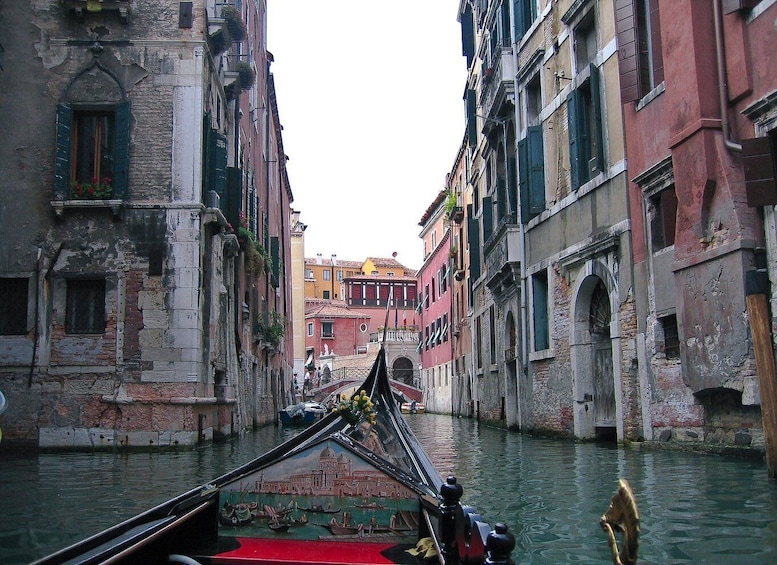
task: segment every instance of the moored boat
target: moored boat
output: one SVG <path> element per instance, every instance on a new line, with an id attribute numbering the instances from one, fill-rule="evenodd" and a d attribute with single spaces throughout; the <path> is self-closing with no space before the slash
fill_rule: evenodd
<path id="1" fill-rule="evenodd" d="M 316 402 L 302 402 L 300 403 L 291 405 L 278 412 L 279 420 L 282 425 L 287 426 L 305 426 L 310 425 L 322 419 L 326 413 L 326 409 L 320 404 Z"/>
<path id="2" fill-rule="evenodd" d="M 460 506 L 461 488 L 451 476 L 444 483 L 405 421 L 391 391 L 386 370 L 385 350 L 381 348 L 371 371 L 357 395 L 291 439 L 254 460 L 209 483 L 182 494 L 135 517 L 36 562 L 40 565 L 58 563 L 166 563 L 171 560 L 190 564 L 259 563 L 417 563 L 417 547 L 425 546 L 423 556 L 443 562 L 446 554 L 474 564 L 485 562 L 487 538 L 492 531 L 471 508 Z M 322 535 L 322 526 L 329 529 L 331 535 Z"/>

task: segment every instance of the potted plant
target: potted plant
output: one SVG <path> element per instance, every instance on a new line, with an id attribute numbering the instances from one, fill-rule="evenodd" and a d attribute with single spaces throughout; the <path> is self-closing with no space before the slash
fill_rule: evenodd
<path id="1" fill-rule="evenodd" d="M 239 76 L 240 84 L 242 90 L 247 90 L 251 88 L 255 82 L 256 74 L 251 65 L 245 61 L 237 61 L 235 68 Z"/>
<path id="2" fill-rule="evenodd" d="M 92 178 L 90 182 L 80 182 L 76 180 L 71 180 L 69 188 L 69 198 L 77 200 L 98 200 L 111 198 L 112 194 L 112 180 L 108 177 L 103 177 L 102 179 Z"/>
<path id="3" fill-rule="evenodd" d="M 221 15 L 225 22 L 232 40 L 238 42 L 243 40 L 246 35 L 246 27 L 242 19 L 240 12 L 233 6 L 228 5 L 223 7 L 222 6 Z"/>
<path id="4" fill-rule="evenodd" d="M 278 345 L 285 332 L 285 320 L 282 315 L 275 311 L 266 311 L 259 316 L 255 333 L 262 333 L 266 346 L 274 348 Z"/>

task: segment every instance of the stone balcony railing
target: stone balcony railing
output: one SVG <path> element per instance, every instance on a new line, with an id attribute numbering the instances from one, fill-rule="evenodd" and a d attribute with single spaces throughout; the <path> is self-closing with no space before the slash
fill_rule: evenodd
<path id="1" fill-rule="evenodd" d="M 485 116 L 491 117 L 497 113 L 502 102 L 505 98 L 514 96 L 514 68 L 512 47 L 502 46 L 490 61 L 483 63 L 483 75 L 481 84 L 480 103 Z"/>
<path id="2" fill-rule="evenodd" d="M 386 342 L 398 342 L 411 343 L 414 345 L 418 343 L 418 334 L 417 330 L 399 329 L 393 329 L 389 328 L 386 332 Z M 376 343 L 382 341 L 383 337 L 383 331 L 381 331 L 370 333 L 370 342 Z"/>

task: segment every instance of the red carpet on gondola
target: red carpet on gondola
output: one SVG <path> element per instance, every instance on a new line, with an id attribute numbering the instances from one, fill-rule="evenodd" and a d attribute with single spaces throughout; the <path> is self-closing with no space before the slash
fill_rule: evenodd
<path id="1" fill-rule="evenodd" d="M 209 556 L 209 562 L 214 564 L 271 563 L 287 565 L 314 565 L 318 564 L 341 565 L 373 565 L 415 562 L 413 557 L 404 552 L 405 546 L 399 546 L 394 543 L 387 543 L 362 541 L 356 542 L 326 541 L 311 541 L 263 539 L 236 537 L 235 541 L 239 543 L 240 547 Z M 391 556 L 395 558 L 402 556 L 400 561 L 392 560 Z"/>

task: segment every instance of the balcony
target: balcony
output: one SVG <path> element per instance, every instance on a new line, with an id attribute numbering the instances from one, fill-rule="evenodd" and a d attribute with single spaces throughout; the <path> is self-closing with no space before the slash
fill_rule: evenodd
<path id="1" fill-rule="evenodd" d="M 495 117 L 505 100 L 514 98 L 514 78 L 515 72 L 514 68 L 512 47 L 500 46 L 496 54 L 489 60 L 483 63 L 480 97 L 479 101 L 485 116 L 490 117 Z"/>
<path id="2" fill-rule="evenodd" d="M 520 284 L 520 276 L 521 246 L 520 227 L 510 215 L 499 224 L 491 237 L 486 241 L 484 248 L 486 279 L 486 285 L 497 298 L 513 286 Z"/>

